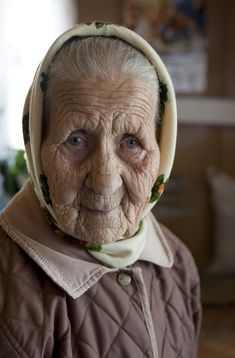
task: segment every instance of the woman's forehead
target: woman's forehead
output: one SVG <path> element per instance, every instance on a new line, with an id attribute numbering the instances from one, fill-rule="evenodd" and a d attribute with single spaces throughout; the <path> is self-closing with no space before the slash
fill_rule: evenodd
<path id="1" fill-rule="evenodd" d="M 158 95 L 154 89 L 143 81 L 132 78 L 126 78 L 124 79 L 117 80 L 97 79 L 82 79 L 78 81 L 65 80 L 61 81 L 55 81 L 51 92 L 52 102 L 51 100 L 52 110 L 63 111 L 80 110 L 97 111 L 122 110 L 126 109 L 132 111 L 136 109 L 150 117 L 158 105 Z"/>
<path id="2" fill-rule="evenodd" d="M 104 131 L 113 135 L 117 135 L 121 132 L 127 132 L 136 133 L 140 130 L 155 131 L 156 125 L 155 121 L 157 106 L 157 96 L 150 86 L 134 78 L 120 81 L 86 79 L 79 82 L 65 81 L 56 83 L 51 93 L 51 115 L 49 129 L 50 135 L 58 137 L 64 136 L 77 129 L 82 129 L 90 131 Z"/>

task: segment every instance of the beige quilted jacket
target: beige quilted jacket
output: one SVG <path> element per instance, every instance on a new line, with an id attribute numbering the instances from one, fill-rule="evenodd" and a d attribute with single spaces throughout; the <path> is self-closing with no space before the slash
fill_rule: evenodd
<path id="1" fill-rule="evenodd" d="M 12 217 L 12 221 L 17 220 L 21 223 L 21 227 L 28 227 L 30 223 L 32 229 L 31 238 L 25 245 L 19 244 L 17 230 L 3 212 L 0 217 L 0 358 L 30 357 L 35 358 L 141 358 L 145 357 L 166 358 L 192 358 L 197 356 L 197 341 L 200 327 L 201 311 L 198 276 L 192 256 L 182 243 L 163 226 L 162 229 L 174 257 L 174 264 L 172 268 L 165 268 L 152 262 L 140 260 L 133 265 L 122 270 L 105 267 L 83 249 L 78 249 L 75 239 L 65 240 L 59 236 L 55 243 L 52 239 L 47 248 L 42 241 L 48 239 L 41 234 L 41 241 L 38 245 L 40 254 L 32 257 L 33 248 L 30 244 L 33 234 L 39 230 L 35 222 L 34 203 L 25 201 L 19 195 L 15 205 L 22 205 L 22 210 L 16 218 Z M 76 270 L 76 280 L 68 274 L 68 262 L 66 268 L 63 260 L 64 254 L 69 258 L 71 270 Z M 38 215 L 37 220 L 42 225 L 43 217 Z"/>

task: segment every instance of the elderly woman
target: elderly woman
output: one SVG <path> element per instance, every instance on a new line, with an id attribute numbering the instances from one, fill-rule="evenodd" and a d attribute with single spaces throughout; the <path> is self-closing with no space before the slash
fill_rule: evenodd
<path id="1" fill-rule="evenodd" d="M 30 179 L 1 214 L 0 219 L 0 347 L 1 357 L 35 357 L 124 358 L 153 357 L 157 358 L 196 357 L 201 312 L 200 308 L 198 275 L 191 255 L 183 244 L 171 233 L 156 221 L 150 211 L 162 193 L 173 163 L 176 135 L 176 111 L 174 91 L 168 73 L 155 51 L 135 33 L 121 26 L 97 22 L 77 26 L 60 36 L 50 48 L 38 69 L 25 103 L 23 122 L 24 136 Z"/>

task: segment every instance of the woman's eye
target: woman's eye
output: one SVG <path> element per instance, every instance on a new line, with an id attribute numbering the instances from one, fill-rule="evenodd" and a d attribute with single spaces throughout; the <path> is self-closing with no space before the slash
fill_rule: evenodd
<path id="1" fill-rule="evenodd" d="M 75 146 L 77 147 L 85 144 L 85 140 L 79 136 L 72 136 L 74 137 L 70 137 L 67 141 L 70 145 Z"/>
<path id="2" fill-rule="evenodd" d="M 122 146 L 123 146 L 128 149 L 133 150 L 139 147 L 140 147 L 140 143 L 138 139 L 134 137 L 130 137 L 132 138 L 127 138 L 122 142 Z"/>
<path id="3" fill-rule="evenodd" d="M 71 160 L 77 163 L 79 163 L 83 161 L 89 155 L 93 148 L 93 140 L 92 136 L 88 133 L 84 131 L 80 130 L 81 131 L 76 131 L 70 134 L 67 138 L 63 144 L 64 144 L 63 148 L 64 150 L 63 152 L 65 156 L 67 155 Z"/>
<path id="4" fill-rule="evenodd" d="M 123 135 L 121 140 L 117 149 L 117 153 L 120 158 L 128 163 L 136 164 L 140 161 L 145 157 L 146 151 L 143 146 L 140 140 L 136 137 L 127 133 Z"/>

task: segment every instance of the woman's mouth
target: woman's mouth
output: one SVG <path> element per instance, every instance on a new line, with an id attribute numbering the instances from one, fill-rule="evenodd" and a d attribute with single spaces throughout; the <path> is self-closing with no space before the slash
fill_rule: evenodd
<path id="1" fill-rule="evenodd" d="M 95 209 L 97 208 L 90 208 L 89 206 L 89 208 L 83 205 L 81 205 L 81 207 L 95 215 L 108 216 L 113 214 L 118 208 L 106 209 L 100 210 Z"/>

